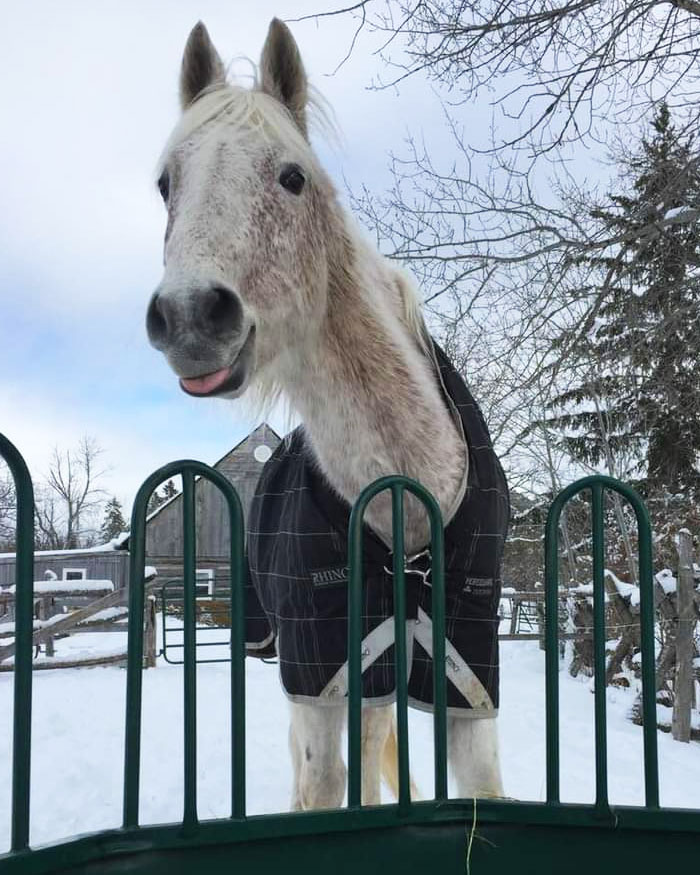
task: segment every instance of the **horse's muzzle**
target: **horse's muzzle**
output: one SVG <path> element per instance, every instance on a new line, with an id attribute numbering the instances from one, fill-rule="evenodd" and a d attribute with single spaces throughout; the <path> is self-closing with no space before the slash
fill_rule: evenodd
<path id="1" fill-rule="evenodd" d="M 189 288 L 160 286 L 153 295 L 147 309 L 146 326 L 150 343 L 167 357 L 170 365 L 179 378 L 181 387 L 186 393 L 200 397 L 220 396 L 235 397 L 244 391 L 254 366 L 255 354 L 255 325 L 246 317 L 241 300 L 235 291 L 222 284 L 212 283 L 199 288 L 193 283 Z"/>

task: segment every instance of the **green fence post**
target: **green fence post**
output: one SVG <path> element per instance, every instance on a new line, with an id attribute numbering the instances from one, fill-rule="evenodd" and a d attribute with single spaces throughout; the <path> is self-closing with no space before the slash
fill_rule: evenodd
<path id="1" fill-rule="evenodd" d="M 0 434 L 0 455 L 7 463 L 14 481 L 17 497 L 16 540 L 15 633 L 13 732 L 11 845 L 12 851 L 21 851 L 29 846 L 31 751 L 32 669 L 34 526 L 34 498 L 31 477 L 25 461 L 17 449 L 4 435 Z"/>
<path id="2" fill-rule="evenodd" d="M 184 736 L 185 752 L 184 759 L 185 805 L 182 825 L 190 832 L 197 826 L 196 793 L 196 634 L 195 623 L 196 567 L 195 476 L 207 479 L 223 493 L 228 507 L 231 532 L 231 623 L 232 765 L 232 817 L 245 817 L 245 599 L 243 510 L 235 489 L 223 474 L 202 463 L 192 460 L 180 460 L 163 466 L 145 479 L 136 496 L 131 517 L 129 618 L 142 618 L 144 608 L 145 529 L 147 504 L 153 491 L 163 482 L 180 474 L 183 480 L 183 509 L 184 697 L 185 717 Z M 124 777 L 124 828 L 138 826 L 140 767 L 143 643 L 143 623 L 129 622 L 128 637 L 127 690 Z"/>
<path id="3" fill-rule="evenodd" d="M 636 491 L 624 483 L 603 475 L 593 475 L 577 481 L 560 492 L 550 507 L 545 527 L 546 685 L 547 802 L 559 802 L 559 773 L 558 616 L 558 525 L 563 505 L 584 489 L 592 489 L 594 550 L 594 630 L 596 702 L 596 807 L 600 814 L 608 812 L 605 709 L 604 559 L 603 505 L 602 498 L 604 489 L 615 491 L 628 501 L 635 512 L 638 536 L 642 670 L 642 699 L 646 806 L 658 809 L 659 800 L 655 697 L 655 613 L 653 583 L 651 527 L 646 506 Z"/>
<path id="4" fill-rule="evenodd" d="M 422 502 L 428 514 L 430 524 L 433 620 L 434 735 L 435 743 L 435 794 L 437 799 L 445 799 L 447 795 L 447 768 L 444 557 L 444 527 L 439 507 L 433 496 L 419 483 L 401 475 L 390 475 L 378 479 L 363 490 L 352 508 L 349 525 L 348 648 L 348 805 L 352 808 L 361 806 L 361 711 L 362 689 L 361 649 L 362 631 L 362 589 L 363 585 L 362 550 L 363 520 L 367 505 L 379 492 L 390 489 L 392 496 L 393 554 L 395 633 L 395 653 L 397 693 L 397 723 L 399 754 L 399 812 L 406 815 L 411 805 L 408 746 L 407 705 L 407 677 L 408 657 L 406 647 L 405 622 L 406 618 L 403 513 L 403 494 L 406 489 Z"/>
<path id="5" fill-rule="evenodd" d="M 603 484 L 594 481 L 591 485 L 592 503 L 593 556 L 594 666 L 594 690 L 595 700 L 594 711 L 595 733 L 596 775 L 596 810 L 601 817 L 609 814 L 607 782 L 607 741 L 606 696 L 605 609 L 604 568 L 605 558 Z"/>
<path id="6" fill-rule="evenodd" d="M 183 595 L 184 661 L 183 677 L 184 685 L 184 803 L 183 826 L 186 831 L 193 830 L 197 822 L 197 749 L 196 745 L 197 729 L 196 686 L 196 632 L 195 628 L 196 598 L 196 542 L 195 519 L 195 484 L 193 471 L 188 468 L 182 471 L 183 533 Z"/>

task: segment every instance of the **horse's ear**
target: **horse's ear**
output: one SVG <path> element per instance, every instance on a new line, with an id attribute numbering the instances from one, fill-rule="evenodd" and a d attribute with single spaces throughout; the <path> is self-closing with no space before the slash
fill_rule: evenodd
<path id="1" fill-rule="evenodd" d="M 284 104 L 291 113 L 303 135 L 307 138 L 306 108 L 308 97 L 307 79 L 298 47 L 288 27 L 276 17 L 271 22 L 262 52 L 260 64 L 260 87 L 262 91 L 274 97 Z"/>
<path id="2" fill-rule="evenodd" d="M 183 56 L 180 77 L 180 101 L 183 112 L 206 87 L 219 83 L 223 84 L 225 80 L 225 69 L 220 57 L 212 43 L 205 25 L 200 21 L 195 26 L 188 37 Z"/>

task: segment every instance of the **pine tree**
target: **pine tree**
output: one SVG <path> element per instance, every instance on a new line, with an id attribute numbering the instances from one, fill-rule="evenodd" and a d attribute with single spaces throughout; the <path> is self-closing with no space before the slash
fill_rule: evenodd
<path id="1" fill-rule="evenodd" d="M 163 494 L 164 500 L 168 500 L 172 498 L 179 493 L 172 479 L 169 479 L 163 487 Z"/>
<path id="2" fill-rule="evenodd" d="M 164 503 L 165 499 L 157 490 L 153 490 L 155 491 L 152 493 L 147 506 L 147 517 L 151 514 L 159 507 Z"/>
<path id="3" fill-rule="evenodd" d="M 166 482 L 162 488 L 162 493 L 155 490 L 152 494 L 147 507 L 147 515 L 151 514 L 163 504 L 179 493 L 172 479 L 171 479 Z"/>
<path id="4" fill-rule="evenodd" d="M 100 536 L 103 543 L 106 543 L 115 538 L 123 532 L 128 531 L 128 526 L 123 516 L 122 506 L 116 497 L 112 497 L 106 506 L 104 518 L 100 532 Z"/>
<path id="5" fill-rule="evenodd" d="M 584 376 L 553 402 L 558 409 L 579 408 L 549 420 L 564 431 L 564 440 L 574 458 L 594 465 L 625 454 L 638 459 L 639 484 L 648 495 L 695 491 L 700 484 L 697 460 L 700 449 L 700 361 L 696 355 L 697 327 L 700 322 L 700 226 L 695 211 L 700 209 L 700 157 L 691 140 L 682 138 L 673 127 L 668 106 L 662 105 L 653 121 L 651 139 L 642 139 L 640 150 L 626 159 L 622 179 L 627 181 L 627 192 L 610 195 L 610 204 L 593 211 L 603 230 L 623 241 L 611 257 L 586 259 L 588 264 L 608 275 L 593 331 L 574 343 L 574 363 Z M 694 220 L 683 220 L 684 213 Z"/>

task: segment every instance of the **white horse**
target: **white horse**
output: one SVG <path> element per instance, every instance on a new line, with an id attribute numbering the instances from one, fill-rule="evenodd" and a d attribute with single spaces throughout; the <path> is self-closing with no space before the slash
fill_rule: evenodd
<path id="1" fill-rule="evenodd" d="M 152 345 L 164 352 L 184 391 L 192 395 L 237 398 L 252 387 L 269 400 L 282 392 L 301 417 L 322 473 L 337 493 L 353 504 L 363 487 L 380 476 L 398 472 L 420 480 L 433 494 L 447 518 L 465 478 L 469 454 L 440 393 L 424 345 L 418 300 L 408 277 L 361 238 L 309 144 L 307 118 L 309 99 L 307 80 L 296 43 L 287 27 L 276 18 L 271 24 L 262 53 L 258 81 L 251 90 L 226 83 L 223 64 L 201 22 L 191 32 L 183 56 L 180 83 L 182 116 L 163 151 L 159 187 L 168 209 L 163 279 L 148 305 L 147 328 Z M 291 703 L 290 743 L 295 776 L 292 808 L 339 807 L 344 796 L 346 774 L 340 749 L 346 708 Z M 448 717 L 448 756 L 460 796 L 503 796 L 495 720 Z M 379 804 L 381 763 L 394 758 L 391 705 L 363 708 L 363 803 Z M 429 536 L 427 517 L 415 502 L 406 502 L 406 550 L 424 546 Z M 366 521 L 389 544 L 391 539 L 390 498 L 385 494 L 370 504 Z"/>

